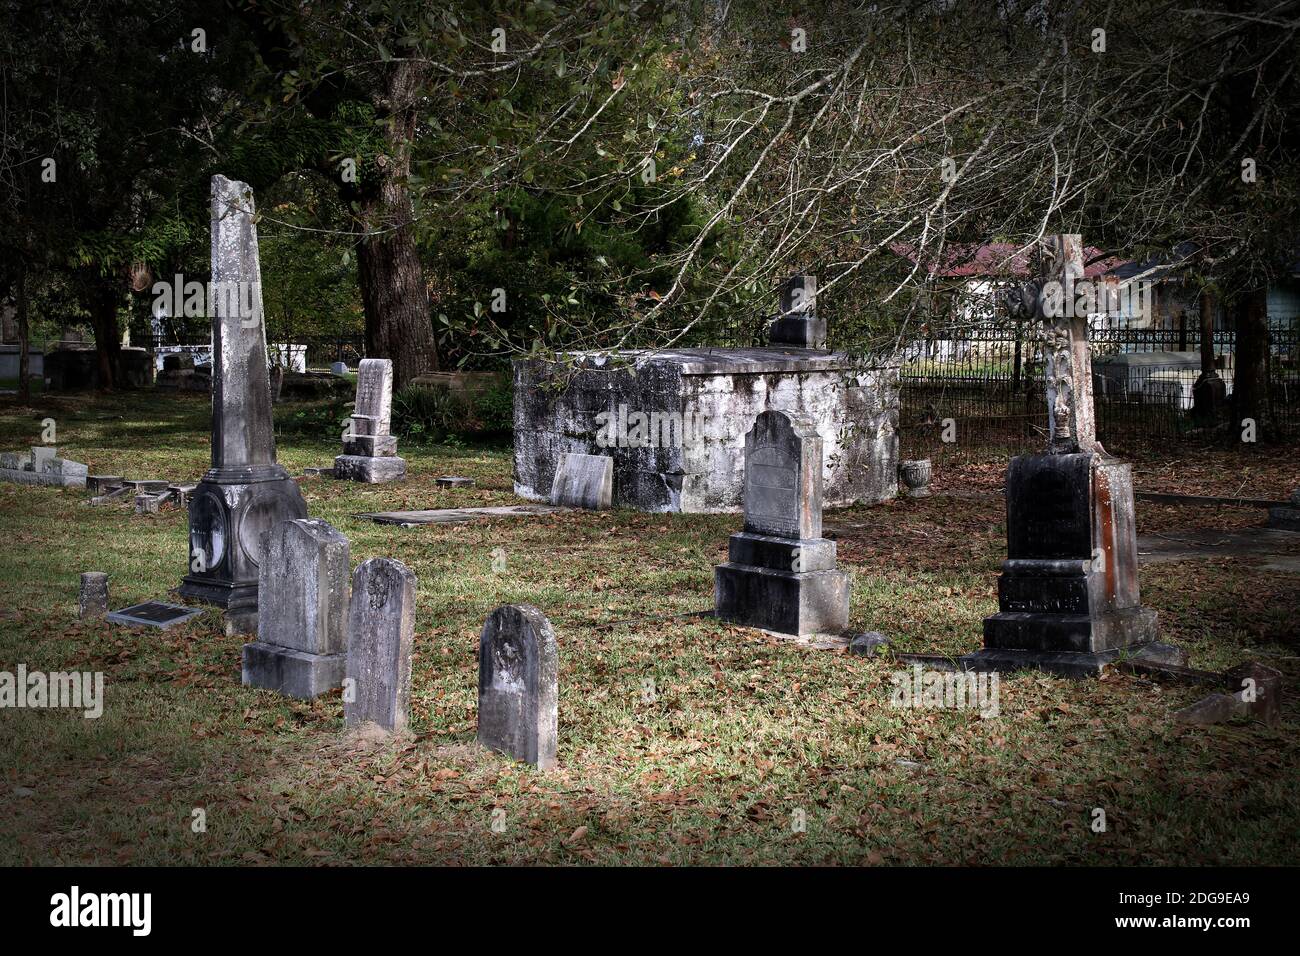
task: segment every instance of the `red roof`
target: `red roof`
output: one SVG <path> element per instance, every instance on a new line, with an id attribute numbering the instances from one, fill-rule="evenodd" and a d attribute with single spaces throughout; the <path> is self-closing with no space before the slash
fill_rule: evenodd
<path id="1" fill-rule="evenodd" d="M 1031 265 L 1030 251 L 1012 243 L 991 243 L 980 245 L 970 243 L 945 245 L 941 262 L 927 262 L 923 264 L 930 276 L 946 277 L 993 278 L 1030 277 L 1034 274 Z M 1128 261 L 1118 257 L 1105 257 L 1103 251 L 1095 247 L 1084 247 L 1085 277 L 1094 278 L 1106 274 Z M 895 242 L 890 247 L 893 252 L 913 263 L 917 263 L 917 254 L 912 243 Z"/>

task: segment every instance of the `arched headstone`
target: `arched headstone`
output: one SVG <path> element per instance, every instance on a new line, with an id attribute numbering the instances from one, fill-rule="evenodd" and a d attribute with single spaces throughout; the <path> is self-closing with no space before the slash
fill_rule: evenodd
<path id="1" fill-rule="evenodd" d="M 344 725 L 351 728 L 370 722 L 390 731 L 404 730 L 408 726 L 416 582 L 415 574 L 399 561 L 385 558 L 372 558 L 358 566 L 353 576 L 349 616 L 346 676 L 344 683 Z"/>
<path id="2" fill-rule="evenodd" d="M 759 415 L 745 440 L 744 530 L 729 539 L 729 561 L 715 569 L 715 609 L 720 619 L 790 635 L 837 634 L 848 626 L 848 576 L 836 568 L 836 543 L 821 537 L 822 441 L 810 420 L 773 409 Z"/>
<path id="3" fill-rule="evenodd" d="M 530 605 L 505 605 L 492 612 L 482 629 L 479 652 L 479 719 L 478 738 L 483 745 L 544 769 L 553 767 L 556 760 L 558 715 L 558 654 L 556 640 L 550 623 L 540 610 Z"/>

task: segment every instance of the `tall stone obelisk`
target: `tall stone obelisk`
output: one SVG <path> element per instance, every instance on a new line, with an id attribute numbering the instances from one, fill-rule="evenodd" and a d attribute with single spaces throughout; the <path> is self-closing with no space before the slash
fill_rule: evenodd
<path id="1" fill-rule="evenodd" d="M 279 521 L 307 517 L 306 504 L 295 481 L 276 461 L 253 195 L 249 185 L 217 175 L 211 179 L 211 282 L 208 292 L 213 334 L 212 464 L 189 501 L 190 572 L 179 587 L 183 596 L 223 606 L 234 614 L 256 611 L 262 535 Z"/>

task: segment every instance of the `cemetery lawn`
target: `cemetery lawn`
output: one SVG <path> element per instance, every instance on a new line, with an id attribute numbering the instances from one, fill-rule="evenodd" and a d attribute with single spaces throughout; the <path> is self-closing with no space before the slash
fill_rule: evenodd
<path id="1" fill-rule="evenodd" d="M 153 516 L 134 516 L 129 503 L 89 508 L 84 492 L 0 483 L 0 669 L 104 671 L 106 702 L 101 719 L 55 710 L 0 710 L 0 864 L 201 864 L 1238 864 L 1293 864 L 1300 839 L 1300 707 L 1288 688 L 1278 728 L 1240 721 L 1196 729 L 1175 724 L 1171 715 L 1209 691 L 1118 674 L 1085 683 L 1026 673 L 1001 680 L 1000 715 L 890 707 L 891 674 L 902 665 L 798 646 L 691 614 L 712 608 L 712 573 L 740 516 L 579 513 L 400 529 L 353 518 L 358 511 L 514 504 L 508 450 L 421 447 L 400 443 L 411 477 L 393 486 L 302 480 L 310 511 L 350 537 L 353 563 L 383 555 L 403 560 L 419 577 L 410 737 L 387 741 L 344 737 L 339 694 L 307 704 L 240 687 L 241 636 L 226 636 L 215 611 L 168 632 L 77 621 L 78 572 L 108 571 L 113 608 L 167 596 L 186 570 L 187 517 L 172 506 Z M 1002 467 L 994 463 L 936 472 L 936 497 L 826 512 L 825 525 L 837 533 L 841 566 L 853 572 L 852 628 L 884 631 L 898 651 L 958 654 L 980 646 L 982 618 L 996 610 L 995 579 L 1004 550 Z M 1218 670 L 1253 658 L 1298 679 L 1297 576 L 1243 557 L 1144 566 L 1143 602 L 1159 611 L 1163 639 L 1185 645 L 1195 666 Z M 43 417 L 56 418 L 60 452 L 101 473 L 195 481 L 209 464 L 207 398 L 131 394 L 41 398 L 29 409 L 0 399 L 0 451 L 37 444 Z M 546 774 L 476 747 L 477 633 L 496 605 L 535 603 L 552 620 L 560 646 L 559 769 Z M 1255 449 L 1138 465 L 1139 489 L 1284 498 L 1300 481 L 1294 449 Z M 1139 505 L 1139 533 L 1260 525 L 1261 510 Z M 338 438 L 281 435 L 279 457 L 293 474 L 332 462 Z M 475 489 L 439 489 L 432 480 L 443 473 L 476 477 Z M 1106 810 L 1106 833 L 1091 830 L 1095 807 Z M 193 833 L 194 810 L 204 810 L 207 832 Z M 504 809 L 505 832 L 492 830 L 493 809 Z M 806 833 L 791 829 L 796 810 L 806 814 Z M 505 569 L 493 571 L 495 548 L 504 549 Z"/>

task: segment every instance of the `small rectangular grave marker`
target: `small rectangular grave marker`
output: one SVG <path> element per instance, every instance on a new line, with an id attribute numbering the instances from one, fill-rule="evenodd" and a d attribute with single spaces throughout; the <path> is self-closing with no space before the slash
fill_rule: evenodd
<path id="1" fill-rule="evenodd" d="M 278 523 L 266 534 L 260 566 L 257 641 L 243 645 L 243 685 L 275 690 L 292 697 L 308 700 L 342 685 L 346 668 L 346 632 L 349 578 L 349 544 L 346 537 L 321 519 L 295 519 Z"/>
<path id="2" fill-rule="evenodd" d="M 553 479 L 551 498 L 551 505 L 574 507 L 595 510 L 609 509 L 612 505 L 613 487 L 613 459 L 609 456 L 569 453 L 564 455 Z"/>
<path id="3" fill-rule="evenodd" d="M 96 619 L 104 617 L 108 612 L 109 593 L 108 584 L 108 575 L 102 571 L 83 572 L 80 577 L 79 608 L 79 619 Z"/>
<path id="4" fill-rule="evenodd" d="M 185 622 L 203 613 L 203 609 L 152 601 L 135 605 L 116 611 L 109 612 L 106 616 L 107 620 L 114 623 L 137 626 L 147 626 L 165 629 Z"/>

